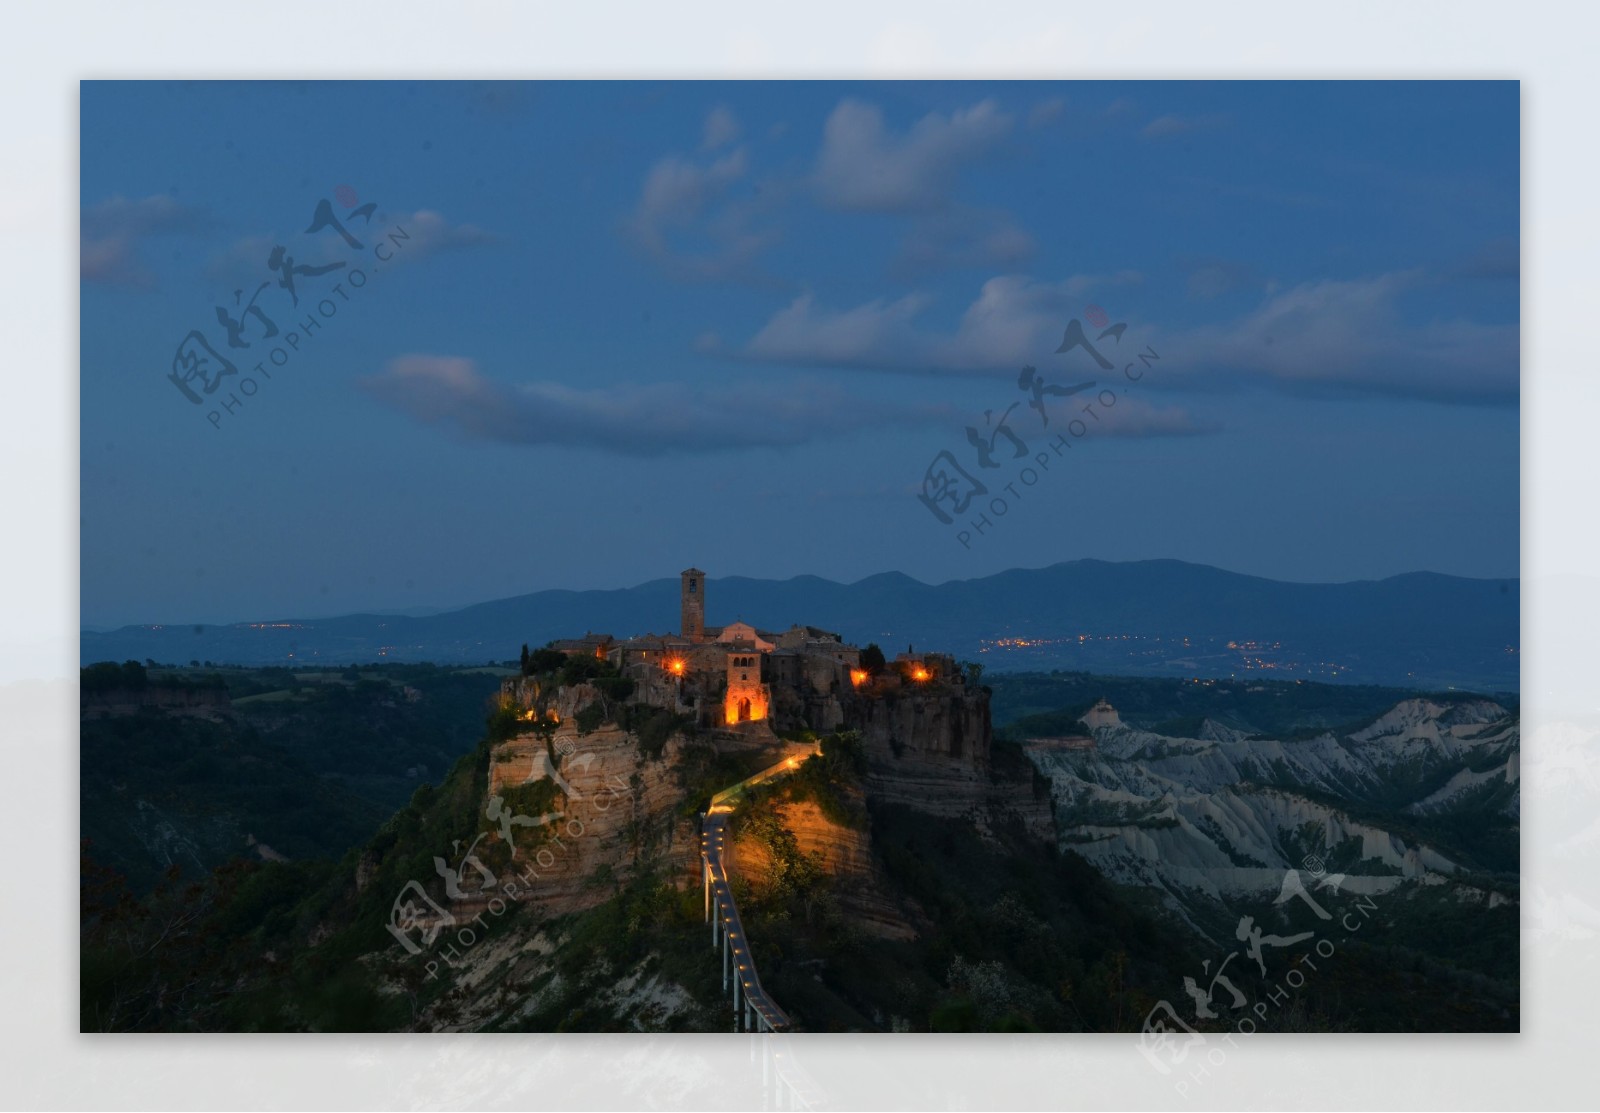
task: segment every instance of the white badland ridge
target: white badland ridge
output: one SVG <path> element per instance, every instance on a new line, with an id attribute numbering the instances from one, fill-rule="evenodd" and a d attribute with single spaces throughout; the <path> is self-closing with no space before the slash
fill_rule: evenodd
<path id="1" fill-rule="evenodd" d="M 1288 868 L 1300 868 L 1306 854 L 1359 841 L 1359 861 L 1344 868 L 1339 883 L 1352 893 L 1378 894 L 1408 883 L 1443 885 L 1460 867 L 1428 845 L 1415 844 L 1320 800 L 1363 801 L 1385 794 L 1393 811 L 1422 816 L 1488 807 L 1513 819 L 1519 814 L 1518 718 L 1490 700 L 1445 704 L 1409 698 L 1354 734 L 1287 741 L 1256 737 L 1208 720 L 1195 738 L 1168 737 L 1116 723 L 1094 727 L 1094 749 L 1029 748 L 1029 757 L 1051 781 L 1060 841 L 1116 881 L 1159 888 L 1176 897 L 1208 896 L 1216 900 L 1278 891 Z M 1463 885 L 1462 899 L 1482 899 L 1492 907 L 1508 898 Z M 1394 794 L 1416 783 L 1416 798 L 1396 804 Z"/>

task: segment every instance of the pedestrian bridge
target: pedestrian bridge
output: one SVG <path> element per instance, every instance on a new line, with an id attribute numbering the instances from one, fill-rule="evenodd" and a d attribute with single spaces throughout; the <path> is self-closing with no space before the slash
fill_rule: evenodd
<path id="1" fill-rule="evenodd" d="M 723 992 L 732 996 L 734 1031 L 778 1033 L 792 1030 L 792 1021 L 763 989 L 730 885 L 725 860 L 727 848 L 727 820 L 745 794 L 752 789 L 796 772 L 803 761 L 820 752 L 820 745 L 811 745 L 795 750 L 776 763 L 713 796 L 701 823 L 705 918 L 711 925 L 713 950 L 720 950 L 723 970 Z"/>

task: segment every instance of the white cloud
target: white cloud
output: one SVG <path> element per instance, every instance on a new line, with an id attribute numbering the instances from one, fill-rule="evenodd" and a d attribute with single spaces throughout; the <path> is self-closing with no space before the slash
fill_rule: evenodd
<path id="1" fill-rule="evenodd" d="M 825 207 L 848 211 L 910 216 L 912 220 L 892 266 L 904 276 L 945 268 L 982 268 L 990 273 L 1014 268 L 1032 257 L 1035 239 L 1006 212 L 961 204 L 952 196 L 960 168 L 990 153 L 1012 128 L 1012 119 L 991 99 L 949 114 L 929 113 L 900 134 L 890 130 L 879 107 L 847 98 L 837 106 L 827 121 L 811 179 L 813 197 Z M 1040 107 L 1049 117 L 1051 101 Z"/>
<path id="2" fill-rule="evenodd" d="M 1174 136 L 1194 131 L 1221 126 L 1227 121 L 1222 115 L 1183 116 L 1168 114 L 1157 117 L 1145 125 L 1141 132 L 1144 137 L 1154 139 Z"/>
<path id="3" fill-rule="evenodd" d="M 732 183 L 744 177 L 748 169 L 747 156 L 741 148 L 704 166 L 676 156 L 668 156 L 655 163 L 647 174 L 634 216 L 641 226 L 652 233 L 676 224 L 680 225 L 699 215 L 711 199 L 721 194 Z"/>
<path id="4" fill-rule="evenodd" d="M 399 214 L 375 213 L 370 221 L 347 221 L 345 227 L 369 253 L 377 241 L 402 232 L 410 237 L 394 241 L 386 266 L 416 261 L 441 252 L 494 245 L 497 241 L 491 234 L 470 223 L 454 224 L 437 211 L 424 209 Z M 286 246 L 298 263 L 317 265 L 342 261 L 356 265 L 354 251 L 338 236 L 328 232 L 312 240 L 297 233 L 291 234 L 252 235 L 237 240 L 207 263 L 206 273 L 212 280 L 224 283 L 250 282 L 276 278 L 275 272 L 268 269 L 268 260 L 275 247 Z"/>
<path id="5" fill-rule="evenodd" d="M 440 213 L 430 210 L 419 210 L 411 214 L 390 217 L 380 230 L 375 224 L 372 231 L 385 233 L 396 228 L 409 232 L 411 239 L 398 246 L 393 258 L 398 261 L 403 254 L 412 258 L 440 251 L 491 245 L 497 241 L 490 234 L 470 223 L 451 224 Z"/>
<path id="6" fill-rule="evenodd" d="M 1062 98 L 1050 98 L 1036 103 L 1029 113 L 1028 124 L 1029 129 L 1036 129 L 1046 126 L 1060 118 L 1065 113 L 1066 101 Z"/>
<path id="7" fill-rule="evenodd" d="M 824 138 L 812 179 L 818 198 L 828 206 L 850 210 L 904 212 L 931 207 L 942 202 L 960 166 L 991 150 L 1009 131 L 1013 120 L 991 99 L 951 114 L 929 113 L 903 134 L 894 134 L 886 125 L 879 107 L 849 98 L 838 105 L 825 123 Z"/>
<path id="8" fill-rule="evenodd" d="M 818 383 L 720 387 L 704 391 L 680 383 L 618 384 L 584 390 L 545 380 L 511 385 L 485 378 L 472 360 L 462 357 L 413 354 L 393 359 L 382 372 L 360 379 L 360 386 L 374 398 L 422 423 L 444 428 L 465 439 L 525 445 L 562 445 L 632 456 L 714 452 L 764 446 L 795 445 L 889 425 L 919 425 L 953 420 L 948 407 L 928 404 L 866 401 L 844 395 L 836 384 Z"/>
<path id="9" fill-rule="evenodd" d="M 953 206 L 916 217 L 903 242 L 895 264 L 898 271 L 911 274 L 956 267 L 978 268 L 993 273 L 997 270 L 1011 270 L 1031 259 L 1037 249 L 1034 239 L 1005 212 Z"/>
<path id="10" fill-rule="evenodd" d="M 142 289 L 152 288 L 155 284 L 154 276 L 137 257 L 134 240 L 126 237 L 110 237 L 95 239 L 84 236 L 80 243 L 80 281 Z"/>
<path id="11" fill-rule="evenodd" d="M 1288 389 L 1494 404 L 1516 401 L 1519 382 L 1519 330 L 1516 324 L 1488 325 L 1462 319 L 1408 320 L 1400 301 L 1427 283 L 1415 270 L 1355 280 L 1311 282 L 1283 290 L 1270 285 L 1260 306 L 1233 321 L 1186 330 L 1164 330 L 1153 324 L 1136 325 L 1126 336 L 1156 347 L 1163 357 L 1163 385 L 1236 385 L 1253 379 Z M 771 317 L 736 354 L 749 359 L 797 365 L 847 367 L 898 372 L 979 375 L 1013 371 L 1025 364 L 1048 367 L 1067 321 L 1084 313 L 1089 292 L 1141 281 L 1132 271 L 1046 283 L 1016 276 L 991 278 L 950 328 L 928 324 L 936 303 L 920 293 L 838 309 L 823 305 L 811 294 L 802 295 Z"/>
<path id="12" fill-rule="evenodd" d="M 737 119 L 729 108 L 719 105 L 708 114 L 704 123 L 702 149 L 708 151 L 716 150 L 736 140 L 741 135 L 741 129 Z"/>
<path id="13" fill-rule="evenodd" d="M 1258 308 L 1235 322 L 1176 333 L 1161 341 L 1175 368 L 1191 368 L 1190 375 L 1256 378 L 1299 390 L 1314 389 L 1459 402 L 1514 403 L 1519 393 L 1520 337 L 1517 324 L 1485 325 L 1462 319 L 1439 319 L 1409 324 L 1399 305 L 1404 295 L 1421 289 L 1426 279 L 1418 270 L 1352 280 L 1328 280 L 1302 284 L 1271 296 Z"/>
<path id="14" fill-rule="evenodd" d="M 1141 133 L 1148 138 L 1157 138 L 1180 134 L 1185 131 L 1189 130 L 1189 125 L 1182 119 L 1174 115 L 1165 115 L 1152 120 L 1144 126 Z"/>
<path id="15" fill-rule="evenodd" d="M 810 293 L 801 295 L 772 318 L 746 346 L 744 353 L 755 358 L 782 362 L 846 365 L 899 364 L 922 345 L 913 324 L 930 300 L 922 295 L 911 295 L 892 301 L 877 300 L 848 310 L 834 311 L 818 306 Z"/>
<path id="16" fill-rule="evenodd" d="M 705 164 L 675 155 L 659 159 L 647 173 L 639 200 L 626 224 L 632 240 L 649 257 L 676 277 L 704 280 L 750 277 L 755 257 L 777 239 L 775 232 L 757 226 L 761 208 L 756 201 L 730 196 L 732 189 L 747 178 L 749 165 L 745 148 L 736 149 Z"/>
<path id="17" fill-rule="evenodd" d="M 1136 438 L 1203 435 L 1220 431 L 1220 425 L 1214 422 L 1197 419 L 1185 408 L 1174 406 L 1157 406 L 1142 398 L 1122 396 L 1110 407 L 1097 406 L 1096 411 L 1101 417 L 1094 430 L 1095 437 Z"/>
<path id="18" fill-rule="evenodd" d="M 155 278 L 139 257 L 141 244 L 154 237 L 168 235 L 195 235 L 203 233 L 211 227 L 211 221 L 202 210 L 181 203 L 168 195 L 153 195 L 136 201 L 117 196 L 83 210 L 80 228 L 80 279 L 86 282 L 146 289 L 155 286 Z"/>
<path id="19" fill-rule="evenodd" d="M 976 300 L 964 310 L 953 332 L 922 327 L 920 319 L 933 303 L 927 295 L 915 294 L 890 301 L 880 299 L 845 310 L 835 310 L 819 305 L 811 294 L 803 295 L 772 317 L 741 351 L 748 358 L 795 364 L 846 366 L 869 369 L 960 374 L 1014 373 L 1022 364 L 1037 363 L 1056 348 L 1066 321 L 1083 310 L 1083 298 L 1091 289 L 1140 281 L 1136 271 L 1107 276 L 1077 276 L 1052 284 L 1015 276 L 1000 276 L 985 282 Z"/>
<path id="20" fill-rule="evenodd" d="M 757 270 L 756 259 L 778 240 L 777 224 L 796 195 L 807 195 L 823 208 L 912 218 L 892 267 L 904 275 L 955 267 L 1011 270 L 1032 257 L 1034 238 L 1006 212 L 959 205 L 950 195 L 961 167 L 987 154 L 1011 129 L 1013 120 L 990 99 L 951 113 L 929 113 L 900 133 L 887 126 L 880 107 L 848 98 L 837 105 L 825 122 L 822 141 L 808 171 L 755 179 L 747 146 L 733 147 L 743 129 L 730 109 L 719 105 L 705 117 L 700 155 L 668 154 L 647 170 L 638 199 L 624 223 L 629 240 L 672 277 L 694 281 L 777 281 Z"/>

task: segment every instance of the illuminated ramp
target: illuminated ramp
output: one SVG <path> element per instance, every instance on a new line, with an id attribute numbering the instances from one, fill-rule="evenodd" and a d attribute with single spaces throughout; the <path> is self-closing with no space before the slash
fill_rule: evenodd
<path id="1" fill-rule="evenodd" d="M 791 1020 L 768 995 L 762 986 L 731 889 L 724 858 L 727 840 L 727 819 L 745 793 L 751 789 L 772 782 L 797 770 L 802 761 L 820 752 L 820 745 L 795 753 L 712 797 L 708 811 L 702 817 L 702 854 L 706 920 L 712 925 L 712 948 L 721 952 L 724 993 L 731 994 L 735 1031 L 783 1033 L 792 1029 Z"/>

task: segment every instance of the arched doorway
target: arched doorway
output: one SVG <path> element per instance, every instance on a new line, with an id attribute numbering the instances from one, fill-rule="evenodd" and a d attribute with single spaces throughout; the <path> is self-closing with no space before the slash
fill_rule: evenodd
<path id="1" fill-rule="evenodd" d="M 738 706 L 738 721 L 743 722 L 749 721 L 751 717 L 751 700 L 747 697 L 740 700 Z"/>

